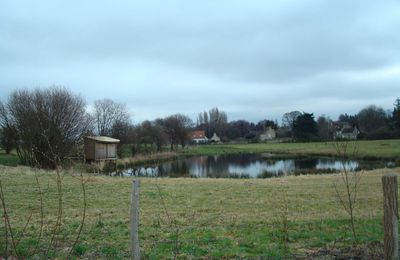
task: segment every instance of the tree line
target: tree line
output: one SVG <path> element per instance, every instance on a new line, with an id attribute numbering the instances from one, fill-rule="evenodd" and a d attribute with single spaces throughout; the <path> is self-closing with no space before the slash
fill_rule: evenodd
<path id="1" fill-rule="evenodd" d="M 90 135 L 110 136 L 122 140 L 117 152 L 122 153 L 122 145 L 130 143 L 133 154 L 160 151 L 167 145 L 174 151 L 178 146 L 185 147 L 189 142 L 189 132 L 193 127 L 192 121 L 187 115 L 177 114 L 151 121 L 145 121 L 137 125 L 132 125 L 126 105 L 107 99 L 95 100 L 92 112 L 88 112 L 83 98 L 62 87 L 53 87 L 48 89 L 24 90 L 16 90 L 11 94 L 6 102 L 0 102 L 0 139 L 1 147 L 8 153 L 15 149 L 21 164 L 49 168 L 54 168 L 67 158 L 73 156 L 78 156 L 82 153 L 83 137 Z"/>
<path id="2" fill-rule="evenodd" d="M 336 136 L 336 131 L 346 128 L 353 129 L 357 129 L 358 132 L 357 139 L 365 139 L 369 140 L 384 139 L 392 139 L 400 137 L 400 99 L 396 98 L 393 109 L 386 111 L 382 108 L 375 105 L 370 105 L 362 109 L 356 114 L 351 115 L 346 113 L 340 114 L 337 120 L 335 121 L 326 116 L 322 115 L 315 120 L 313 113 L 301 113 L 297 111 L 286 113 L 283 118 L 283 124 L 280 130 L 284 131 L 283 135 L 290 135 L 297 140 L 333 140 L 340 137 Z"/>
<path id="3" fill-rule="evenodd" d="M 307 141 L 330 140 L 334 138 L 334 125 L 340 123 L 353 127 L 357 127 L 360 131 L 359 137 L 369 139 L 400 138 L 400 98 L 396 99 L 393 110 L 388 112 L 382 108 L 372 105 L 365 108 L 355 115 L 341 114 L 336 122 L 323 115 L 315 119 L 313 113 L 294 111 L 288 112 L 283 115 L 281 125 L 276 121 L 265 119 L 255 123 L 244 120 L 228 121 L 228 114 L 216 107 L 198 114 L 195 122 L 188 116 L 180 113 L 152 120 L 147 120 L 135 125 L 131 121 L 131 117 L 125 104 L 108 99 L 95 100 L 93 110 L 88 112 L 86 104 L 83 98 L 62 87 L 52 87 L 47 89 L 23 90 L 15 90 L 4 103 L 0 101 L 0 136 L 1 146 L 7 153 L 15 149 L 21 163 L 48 168 L 53 168 L 66 158 L 81 153 L 84 135 L 104 135 L 120 139 L 119 153 L 121 156 L 123 145 L 129 145 L 132 154 L 158 152 L 168 149 L 175 150 L 179 147 L 183 148 L 190 144 L 190 132 L 194 130 L 202 130 L 209 139 L 215 132 L 224 142 L 233 141 L 256 142 L 259 135 L 268 129 L 273 129 L 276 133 L 277 137 L 282 139 Z"/>

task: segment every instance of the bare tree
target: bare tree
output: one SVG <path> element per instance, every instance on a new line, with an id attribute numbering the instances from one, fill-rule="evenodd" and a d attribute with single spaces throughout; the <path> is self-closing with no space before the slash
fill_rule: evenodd
<path id="1" fill-rule="evenodd" d="M 37 163 L 42 167 L 47 168 L 55 168 L 57 164 L 65 158 L 82 139 L 82 137 L 89 127 L 88 118 L 85 108 L 85 104 L 82 98 L 71 93 L 64 88 L 58 87 L 53 87 L 46 89 L 37 89 L 33 91 L 22 90 L 16 91 L 11 94 L 5 107 L 6 112 L 0 114 L 2 124 L 15 128 L 16 132 L 16 147 L 21 163 L 33 165 Z"/>
<path id="2" fill-rule="evenodd" d="M 290 127 L 288 128 L 292 129 L 294 123 L 297 118 L 297 117 L 301 115 L 301 112 L 299 111 L 292 111 L 284 114 L 282 118 L 282 125 L 285 126 Z"/>
<path id="3" fill-rule="evenodd" d="M 226 133 L 227 124 L 228 120 L 226 112 L 220 110 L 216 107 L 209 110 L 209 126 L 208 133 L 209 137 L 210 137 L 215 133 L 221 137 L 224 137 Z"/>
<path id="4" fill-rule="evenodd" d="M 7 126 L 0 129 L 0 142 L 1 146 L 5 151 L 8 154 L 10 154 L 12 150 L 16 148 L 17 147 L 16 143 L 17 139 L 17 132 L 14 126 Z"/>
<path id="5" fill-rule="evenodd" d="M 117 103 L 110 99 L 104 99 L 100 100 L 96 100 L 94 104 L 94 118 L 97 129 L 97 133 L 100 135 L 111 135 L 113 126 L 118 122 L 129 122 L 130 117 L 125 104 L 121 103 Z"/>
<path id="6" fill-rule="evenodd" d="M 330 124 L 331 120 L 327 117 L 323 115 L 321 115 L 317 120 L 318 136 L 320 139 L 325 141 L 330 139 L 331 135 L 330 128 Z"/>
<path id="7" fill-rule="evenodd" d="M 2 102 L 0 100 L 0 144 L 7 154 L 8 154 L 12 151 L 11 150 L 15 149 L 17 145 L 16 144 L 18 135 L 16 129 L 13 125 L 11 125 L 8 119 L 9 119 L 8 111 Z"/>
<path id="8" fill-rule="evenodd" d="M 205 131 L 207 136 L 211 137 L 215 132 L 218 136 L 225 137 L 228 126 L 228 120 L 227 113 L 215 107 L 215 108 L 210 109 L 209 112 L 204 111 L 204 112 L 199 113 L 198 117 L 197 118 L 197 122 L 196 129 Z"/>
<path id="9" fill-rule="evenodd" d="M 162 151 L 162 146 L 167 143 L 167 141 L 168 137 L 163 124 L 163 121 L 160 117 L 152 122 L 153 129 L 152 134 L 153 132 L 153 141 L 155 142 L 157 149 L 158 153 Z"/>
<path id="10" fill-rule="evenodd" d="M 245 138 L 251 131 L 252 130 L 251 125 L 252 127 L 251 123 L 245 120 L 239 120 L 235 121 L 232 121 L 227 124 L 226 135 L 229 139 Z"/>
<path id="11" fill-rule="evenodd" d="M 197 119 L 196 123 L 196 127 L 199 127 L 204 124 L 205 120 L 204 119 L 203 113 L 199 113 Z"/>
<path id="12" fill-rule="evenodd" d="M 358 151 L 358 147 L 356 142 L 352 143 L 352 145 L 347 141 L 340 142 L 339 141 L 334 143 L 334 146 L 339 157 L 341 161 L 342 166 L 342 170 L 340 174 L 341 181 L 334 183 L 334 186 L 338 200 L 341 205 L 349 217 L 350 222 L 350 226 L 354 240 L 356 240 L 355 213 L 355 207 L 357 203 L 357 197 L 359 188 L 361 181 L 362 171 L 356 171 L 352 172 L 346 164 L 346 160 L 351 156 L 355 157 Z"/>
<path id="13" fill-rule="evenodd" d="M 187 116 L 180 114 L 176 114 L 167 117 L 163 121 L 164 128 L 167 135 L 169 139 L 171 150 L 174 150 L 174 146 L 181 144 L 183 148 L 188 142 L 189 140 L 189 131 L 192 126 L 192 120 Z"/>
<path id="14" fill-rule="evenodd" d="M 167 142 L 167 138 L 165 130 L 164 131 L 163 121 L 162 119 L 158 119 L 154 121 L 149 121 L 147 120 L 142 122 L 136 129 L 137 136 L 136 140 L 137 144 L 141 144 L 141 146 L 145 148 L 146 152 L 148 152 L 148 144 L 152 148 L 152 152 L 154 150 L 153 147 L 155 144 L 157 152 L 159 152 L 162 150 L 162 146 Z"/>
<path id="15" fill-rule="evenodd" d="M 368 139 L 382 139 L 391 138 L 392 134 L 390 128 L 390 114 L 386 112 L 383 108 L 374 105 L 370 105 L 360 111 L 357 115 L 358 123 L 361 133 Z"/>
<path id="16" fill-rule="evenodd" d="M 133 142 L 133 135 L 134 127 L 130 122 L 116 121 L 112 127 L 111 132 L 111 136 L 120 140 L 120 141 L 117 145 L 117 152 L 119 157 L 123 157 L 123 146 L 128 144 L 132 144 Z"/>

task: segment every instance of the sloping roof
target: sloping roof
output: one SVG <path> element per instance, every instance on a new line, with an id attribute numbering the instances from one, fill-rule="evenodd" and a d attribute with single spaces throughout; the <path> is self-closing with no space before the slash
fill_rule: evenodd
<path id="1" fill-rule="evenodd" d="M 265 134 L 268 133 L 272 133 L 270 132 L 275 133 L 276 132 L 274 128 L 273 130 L 273 128 L 269 126 L 263 133 Z"/>
<path id="2" fill-rule="evenodd" d="M 88 136 L 84 137 L 86 138 L 97 141 L 97 142 L 108 143 L 119 143 L 120 141 L 121 140 L 105 136 Z"/>
<path id="3" fill-rule="evenodd" d="M 355 128 L 344 128 L 342 131 L 342 133 L 352 133 L 357 129 Z"/>
<path id="4" fill-rule="evenodd" d="M 199 130 L 191 132 L 191 137 L 192 139 L 199 138 L 205 138 L 205 131 L 201 130 Z"/>
<path id="5" fill-rule="evenodd" d="M 350 123 L 346 122 L 337 121 L 333 121 L 332 123 L 332 127 L 338 129 L 336 130 L 340 130 L 346 128 L 351 128 L 351 127 Z"/>

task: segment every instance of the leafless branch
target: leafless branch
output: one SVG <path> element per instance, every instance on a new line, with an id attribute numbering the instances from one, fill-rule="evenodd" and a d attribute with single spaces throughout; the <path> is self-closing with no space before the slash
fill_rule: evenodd
<path id="1" fill-rule="evenodd" d="M 340 204 L 349 216 L 351 229 L 354 240 L 356 239 L 355 216 L 355 208 L 357 201 L 357 195 L 359 187 L 361 180 L 361 173 L 356 171 L 352 173 L 346 164 L 346 159 L 349 158 L 349 142 L 347 141 L 337 142 L 335 142 L 334 146 L 339 157 L 341 158 L 342 170 L 340 174 L 342 184 L 344 185 L 345 190 L 344 194 L 339 190 L 337 181 L 334 184 L 335 191 Z M 353 158 L 356 157 L 358 151 L 358 147 L 355 141 L 352 145 L 351 155 Z"/>
<path id="2" fill-rule="evenodd" d="M 86 193 L 85 182 L 83 178 L 83 174 L 81 172 L 80 177 L 82 178 L 80 178 L 82 190 L 83 196 L 83 213 L 82 218 L 79 229 L 74 242 L 71 248 L 67 257 L 68 260 L 70 256 L 71 255 L 73 250 L 78 242 L 84 225 L 86 216 L 87 202 Z"/>
<path id="3" fill-rule="evenodd" d="M 158 184 L 159 183 L 154 184 L 156 185 L 158 192 L 161 204 L 167 217 L 168 223 L 168 224 L 173 231 L 174 235 L 174 240 L 172 241 L 175 241 L 174 246 L 173 254 L 173 259 L 176 259 L 179 253 L 180 243 L 179 241 L 180 231 L 179 227 L 177 223 L 171 216 L 168 211 L 164 198 L 164 197 L 162 194 L 161 189 Z"/>
<path id="4" fill-rule="evenodd" d="M 4 217 L 6 225 L 5 229 L 7 230 L 8 228 L 11 238 L 11 243 L 14 250 L 14 252 L 17 258 L 18 258 L 18 254 L 17 249 L 16 250 L 17 245 L 13 232 L 12 225 L 11 227 L 9 216 L 7 212 L 7 208 L 5 203 L 5 199 L 3 189 L 2 181 L 0 179 L 0 200 L 2 204 Z M 7 234 L 6 236 L 8 236 Z M 8 240 L 8 237 L 7 238 Z"/>

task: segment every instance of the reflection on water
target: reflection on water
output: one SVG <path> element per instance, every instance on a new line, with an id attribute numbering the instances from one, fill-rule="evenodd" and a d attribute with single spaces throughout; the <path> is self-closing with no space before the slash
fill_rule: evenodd
<path id="1" fill-rule="evenodd" d="M 283 158 L 278 158 L 270 155 L 266 156 L 262 154 L 239 154 L 235 155 L 205 156 L 199 156 L 167 162 L 152 166 L 132 168 L 115 175 L 130 176 L 165 177 L 202 177 L 225 178 L 266 178 L 280 176 L 304 174 L 317 173 L 328 173 L 343 170 L 343 166 L 352 171 L 365 169 L 384 168 L 382 167 L 395 166 L 393 162 L 388 160 L 386 161 L 378 160 L 374 161 L 368 160 L 353 160 L 341 161 L 337 159 L 327 157 Z"/>

